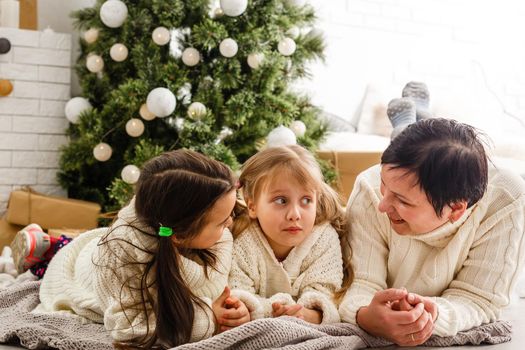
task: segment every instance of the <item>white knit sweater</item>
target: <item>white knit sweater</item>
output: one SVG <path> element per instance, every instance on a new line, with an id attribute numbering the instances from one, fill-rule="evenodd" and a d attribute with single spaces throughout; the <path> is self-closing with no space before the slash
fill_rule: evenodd
<path id="1" fill-rule="evenodd" d="M 128 261 L 146 262 L 152 258 L 141 250 L 155 250 L 159 241 L 125 225 L 130 222 L 137 226 L 133 201 L 119 212 L 117 221 L 113 225 L 114 229 L 108 237 L 111 242 L 99 245 L 100 238 L 108 233 L 108 228 L 97 229 L 84 233 L 58 252 L 51 262 L 42 281 L 40 292 L 41 303 L 34 312 L 47 312 L 64 311 L 76 314 L 95 322 L 102 323 L 116 341 L 130 340 L 146 334 L 145 316 L 141 305 L 131 307 L 141 300 L 139 291 L 128 288 L 121 288 L 125 281 L 138 289 L 145 265 L 137 264 L 121 266 Z M 212 249 L 217 257 L 217 267 L 219 271 L 210 268 L 206 279 L 203 267 L 194 261 L 181 256 L 182 275 L 189 288 L 208 305 L 221 294 L 227 283 L 227 278 L 231 264 L 232 236 L 226 228 L 221 239 Z M 195 307 L 195 317 L 190 341 L 196 341 L 212 336 L 215 330 L 215 320 L 211 310 Z M 151 305 L 147 304 L 148 308 L 150 333 L 155 329 L 155 317 Z M 150 293 L 156 296 L 156 288 L 150 286 Z M 136 247 L 118 240 L 120 239 L 132 242 Z"/>
<path id="2" fill-rule="evenodd" d="M 272 316 L 272 302 L 278 302 L 288 305 L 297 303 L 309 308 L 321 310 L 323 314 L 322 323 L 331 323 L 340 321 L 336 305 L 333 300 L 333 293 L 341 287 L 343 275 L 343 268 L 341 248 L 337 232 L 328 222 L 314 227 L 310 235 L 299 245 L 293 248 L 284 261 L 279 262 L 258 224 L 253 224 L 236 238 L 234 242 L 232 267 L 229 279 L 232 294 L 240 298 L 250 310 L 252 319 Z"/>
<path id="3" fill-rule="evenodd" d="M 509 303 L 511 289 L 522 267 L 524 259 L 525 205 L 525 181 L 516 175 L 493 168 L 489 170 L 489 182 L 487 192 L 479 202 L 468 210 L 458 222 L 446 224 L 429 233 L 412 236 L 403 236 L 396 234 L 391 227 L 387 215 L 379 212 L 377 208 L 380 200 L 380 166 L 375 166 L 360 174 L 348 203 L 347 212 L 350 228 L 355 280 L 342 302 L 339 309 L 342 320 L 355 324 L 358 309 L 369 304 L 375 292 L 391 287 L 399 288 L 406 287 L 408 291 L 435 298 L 439 313 L 435 326 L 434 335 L 449 336 L 482 324 L 497 320 L 501 309 Z"/>

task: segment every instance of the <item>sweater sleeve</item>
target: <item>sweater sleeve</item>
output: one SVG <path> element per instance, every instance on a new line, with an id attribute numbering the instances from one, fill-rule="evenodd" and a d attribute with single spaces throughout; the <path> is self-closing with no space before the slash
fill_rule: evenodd
<path id="1" fill-rule="evenodd" d="M 339 306 L 339 311 L 342 321 L 357 324 L 356 317 L 357 312 L 361 307 L 369 305 L 376 292 L 387 288 L 387 263 L 389 251 L 387 233 L 389 229 L 388 222 L 384 222 L 384 218 L 379 217 L 376 207 L 379 200 L 372 187 L 362 174 L 358 177 L 347 206 L 347 217 L 349 224 L 350 246 L 344 246 L 343 253 L 348 255 L 351 246 L 352 252 L 352 265 L 355 275 L 354 280 Z"/>
<path id="2" fill-rule="evenodd" d="M 333 299 L 334 292 L 340 289 L 343 277 L 343 264 L 342 259 L 341 246 L 338 235 L 334 228 L 330 224 L 322 226 L 323 232 L 305 260 L 305 269 L 298 278 L 302 279 L 300 286 L 297 304 L 298 303 L 310 309 L 316 309 L 322 312 L 322 323 L 335 323 L 340 321 L 339 315 L 336 304 Z"/>
<path id="3" fill-rule="evenodd" d="M 461 268 L 454 279 L 440 297 L 435 298 L 439 312 L 435 325 L 434 334 L 441 336 L 453 336 L 458 332 L 486 323 L 496 321 L 499 317 L 500 310 L 509 303 L 511 289 L 516 281 L 523 265 L 525 245 L 524 241 L 525 223 L 525 192 L 520 197 L 483 220 L 476 234 L 475 239 Z"/>

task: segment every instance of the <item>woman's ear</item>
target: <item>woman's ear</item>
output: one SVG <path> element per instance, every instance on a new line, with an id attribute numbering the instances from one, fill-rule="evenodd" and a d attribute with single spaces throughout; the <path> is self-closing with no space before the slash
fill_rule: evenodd
<path id="1" fill-rule="evenodd" d="M 452 204 L 451 203 L 450 207 L 452 210 L 449 216 L 449 220 L 452 224 L 453 223 L 459 220 L 465 212 L 467 208 L 467 202 L 463 200 Z"/>
<path id="2" fill-rule="evenodd" d="M 255 219 L 257 218 L 255 202 L 250 199 L 246 199 L 248 211 L 249 216 L 251 219 Z"/>

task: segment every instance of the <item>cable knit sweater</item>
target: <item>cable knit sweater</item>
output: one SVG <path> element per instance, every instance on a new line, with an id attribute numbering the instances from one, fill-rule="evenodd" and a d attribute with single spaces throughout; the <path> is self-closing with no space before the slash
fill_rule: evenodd
<path id="1" fill-rule="evenodd" d="M 288 305 L 297 303 L 312 309 L 318 309 L 323 312 L 322 323 L 332 323 L 340 320 L 336 305 L 333 301 L 333 293 L 341 287 L 343 275 L 343 268 L 341 248 L 337 232 L 328 222 L 314 227 L 310 235 L 299 245 L 293 248 L 284 261 L 279 262 L 258 224 L 253 224 L 236 238 L 234 242 L 232 267 L 229 279 L 232 294 L 244 302 L 250 311 L 252 319 L 272 316 L 272 302 L 278 302 Z"/>
<path id="2" fill-rule="evenodd" d="M 375 166 L 360 174 L 348 203 L 347 211 L 350 227 L 355 280 L 342 302 L 339 309 L 342 320 L 356 324 L 356 314 L 359 308 L 369 304 L 375 292 L 391 287 L 399 288 L 404 287 L 409 291 L 434 298 L 439 312 L 434 331 L 434 335 L 449 336 L 479 325 L 497 320 L 501 309 L 509 303 L 511 289 L 522 267 L 524 259 L 525 203 L 525 182 L 516 175 L 493 168 L 489 169 L 489 182 L 487 191 L 480 201 L 472 207 L 456 223 L 447 223 L 431 232 L 413 236 L 402 236 L 393 231 L 386 214 L 380 213 L 377 208 L 380 200 L 380 166 Z"/>
<path id="3" fill-rule="evenodd" d="M 60 311 L 71 312 L 95 322 L 102 323 L 116 341 L 130 340 L 147 334 L 145 316 L 140 303 L 140 279 L 144 271 L 144 264 L 131 264 L 124 266 L 128 261 L 145 262 L 151 260 L 151 255 L 143 251 L 155 251 L 158 240 L 126 225 L 130 223 L 137 226 L 133 199 L 130 204 L 121 210 L 106 243 L 99 245 L 100 239 L 107 234 L 108 228 L 97 229 L 84 233 L 58 252 L 51 262 L 44 276 L 40 290 L 40 304 L 34 312 L 51 312 Z M 212 248 L 217 257 L 217 271 L 209 267 L 207 279 L 201 265 L 185 257 L 181 257 L 182 275 L 189 288 L 209 306 L 222 292 L 227 283 L 227 278 L 231 264 L 232 236 L 226 228 L 220 241 Z M 195 307 L 195 315 L 191 337 L 191 341 L 197 341 L 212 336 L 215 330 L 215 320 L 211 310 Z M 155 317 L 151 305 L 147 304 L 150 332 L 155 330 Z M 150 287 L 149 292 L 156 296 L 157 292 L 155 287 Z M 155 274 L 150 274 L 148 285 L 153 279 Z M 122 242 L 122 239 L 132 243 L 138 247 Z"/>

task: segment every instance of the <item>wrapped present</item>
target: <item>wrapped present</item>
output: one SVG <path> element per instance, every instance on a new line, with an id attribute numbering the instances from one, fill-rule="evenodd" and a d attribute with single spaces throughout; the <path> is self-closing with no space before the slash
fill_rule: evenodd
<path id="1" fill-rule="evenodd" d="M 339 176 L 336 188 L 343 197 L 346 204 L 349 197 L 358 174 L 372 166 L 380 163 L 382 152 L 374 152 L 334 151 L 319 151 L 318 156 L 322 159 L 329 160 L 336 169 Z"/>
<path id="2" fill-rule="evenodd" d="M 11 192 L 8 203 L 6 216 L 6 220 L 10 223 L 24 226 L 33 223 L 39 224 L 43 229 L 54 228 L 81 229 L 85 230 L 89 229 L 96 228 L 98 223 L 98 218 L 101 208 L 99 204 L 80 200 L 57 197 L 42 194 L 27 188 Z"/>
<path id="3" fill-rule="evenodd" d="M 0 218 L 0 251 L 1 251 L 3 247 L 9 245 L 13 239 L 17 232 L 23 228 L 23 226 L 9 223 L 5 218 Z"/>

